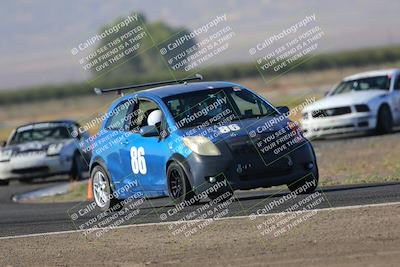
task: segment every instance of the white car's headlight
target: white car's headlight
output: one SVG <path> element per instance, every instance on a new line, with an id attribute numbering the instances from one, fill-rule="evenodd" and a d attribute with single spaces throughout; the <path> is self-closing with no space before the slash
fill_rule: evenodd
<path id="1" fill-rule="evenodd" d="M 47 155 L 55 155 L 59 154 L 62 148 L 63 148 L 63 144 L 61 143 L 57 144 L 53 144 L 49 145 L 49 146 L 47 150 Z"/>
<path id="2" fill-rule="evenodd" d="M 0 162 L 2 162 L 9 161 L 11 158 L 12 154 L 12 150 L 3 150 L 1 151 L 0 149 Z"/>
<path id="3" fill-rule="evenodd" d="M 217 156 L 221 155 L 220 151 L 219 150 L 215 145 L 215 144 L 210 141 L 207 137 L 201 136 L 188 136 L 183 138 L 183 143 L 191 150 L 197 154 L 207 156 Z"/>

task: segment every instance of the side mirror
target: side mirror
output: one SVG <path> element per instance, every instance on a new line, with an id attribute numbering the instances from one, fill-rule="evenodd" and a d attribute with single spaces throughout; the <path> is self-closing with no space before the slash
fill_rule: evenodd
<path id="1" fill-rule="evenodd" d="M 0 140 L 0 147 L 5 147 L 6 145 L 6 141 L 2 140 Z"/>
<path id="2" fill-rule="evenodd" d="M 280 113 L 285 114 L 289 113 L 289 108 L 286 106 L 281 106 L 277 107 L 277 108 Z"/>
<path id="3" fill-rule="evenodd" d="M 146 137 L 150 137 L 159 136 L 158 130 L 156 126 L 154 125 L 150 126 L 144 126 L 140 128 L 140 132 L 141 136 Z"/>

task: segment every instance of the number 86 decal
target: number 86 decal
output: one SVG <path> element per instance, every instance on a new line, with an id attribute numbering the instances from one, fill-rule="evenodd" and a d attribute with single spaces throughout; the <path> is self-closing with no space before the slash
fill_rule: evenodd
<path id="1" fill-rule="evenodd" d="M 135 147 L 131 147 L 130 151 L 131 161 L 131 167 L 134 174 L 138 174 L 139 172 L 142 174 L 146 174 L 147 172 L 146 162 L 144 157 L 145 153 L 144 148 L 142 147 L 137 148 Z"/>
<path id="2" fill-rule="evenodd" d="M 232 124 L 227 126 L 222 126 L 218 128 L 221 133 L 227 133 L 233 131 L 238 131 L 240 130 L 240 126 L 236 124 Z"/>

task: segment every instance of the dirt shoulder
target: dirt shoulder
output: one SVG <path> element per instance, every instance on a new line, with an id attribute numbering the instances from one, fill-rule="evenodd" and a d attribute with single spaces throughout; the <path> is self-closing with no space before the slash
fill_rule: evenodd
<path id="1" fill-rule="evenodd" d="M 112 230 L 99 237 L 92 235 L 86 237 L 79 233 L 24 238 L 0 241 L 0 266 L 30 265 L 35 266 L 93 266 L 202 266 L 206 265 L 233 266 L 388 266 L 397 266 L 400 261 L 400 205 L 328 211 L 320 211 L 280 236 L 262 236 L 258 226 L 270 217 L 260 217 L 255 220 L 245 219 L 232 219 L 214 222 L 188 237 L 182 234 L 173 235 L 169 225 L 161 225 L 139 226 Z"/>
<path id="2" fill-rule="evenodd" d="M 400 181 L 400 164 L 399 160 L 400 154 L 400 143 L 398 142 L 400 135 L 399 128 L 395 133 L 379 136 L 364 136 L 353 138 L 334 140 L 329 140 L 321 142 L 316 142 L 313 144 L 316 152 L 320 174 L 320 185 L 330 185 L 349 184 Z"/>

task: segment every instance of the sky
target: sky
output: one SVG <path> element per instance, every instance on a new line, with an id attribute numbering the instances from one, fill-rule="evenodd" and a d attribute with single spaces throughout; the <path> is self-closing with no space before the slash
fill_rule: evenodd
<path id="1" fill-rule="evenodd" d="M 194 29 L 204 24 L 217 15 L 226 14 L 230 25 L 236 34 L 229 50 L 218 57 L 218 64 L 250 61 L 249 49 L 270 35 L 279 32 L 308 15 L 315 14 L 317 24 L 324 30 L 325 35 L 319 46 L 318 52 L 331 51 L 400 44 L 399 24 L 400 26 L 400 1 L 383 0 L 379 1 L 366 0 L 308 1 L 304 0 L 290 1 L 285 0 L 277 1 L 264 0 L 254 1 L 235 0 L 219 1 L 212 0 L 192 1 L 169 0 L 139 1 L 118 0 L 114 1 L 84 0 L 77 1 L 55 0 L 4 0 L 0 10 L 0 31 L 2 38 L 0 45 L 0 89 L 20 88 L 39 85 L 81 81 L 89 78 L 88 73 L 83 70 L 75 57 L 71 53 L 71 49 L 81 42 L 97 33 L 100 27 L 132 12 L 143 12 L 150 21 L 161 20 L 172 26 Z"/>

